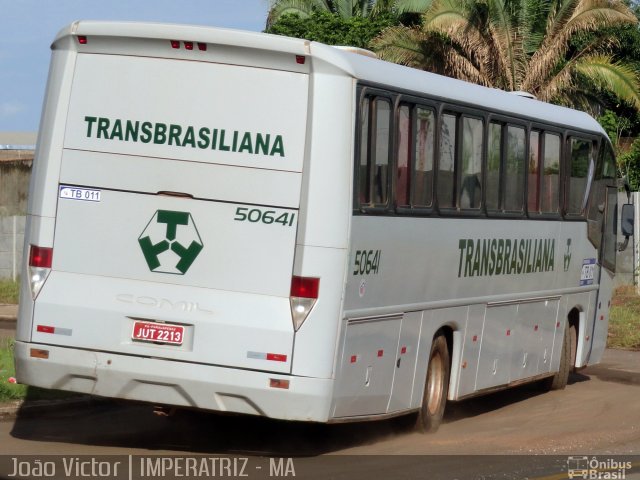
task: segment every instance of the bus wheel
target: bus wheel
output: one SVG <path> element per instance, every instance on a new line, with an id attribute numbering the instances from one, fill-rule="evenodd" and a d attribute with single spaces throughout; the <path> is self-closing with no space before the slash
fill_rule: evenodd
<path id="1" fill-rule="evenodd" d="M 450 369 L 450 357 L 446 339 L 442 334 L 434 339 L 432 344 L 430 353 L 423 399 L 421 408 L 418 414 L 416 425 L 417 430 L 424 433 L 429 432 L 435 432 L 439 427 L 443 417 L 447 397 Z"/>
<path id="2" fill-rule="evenodd" d="M 565 388 L 567 384 L 569 375 L 575 364 L 575 360 L 574 345 L 576 334 L 575 326 L 565 322 L 564 335 L 560 360 L 559 371 L 555 373 L 555 375 L 543 381 L 543 385 L 546 390 L 561 390 Z"/>

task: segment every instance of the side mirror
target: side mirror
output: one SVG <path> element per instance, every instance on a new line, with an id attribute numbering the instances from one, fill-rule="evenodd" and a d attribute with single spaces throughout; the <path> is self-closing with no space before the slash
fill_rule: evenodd
<path id="1" fill-rule="evenodd" d="M 633 235 L 634 229 L 634 204 L 625 204 L 622 206 L 621 217 L 621 229 L 622 235 L 628 238 Z"/>

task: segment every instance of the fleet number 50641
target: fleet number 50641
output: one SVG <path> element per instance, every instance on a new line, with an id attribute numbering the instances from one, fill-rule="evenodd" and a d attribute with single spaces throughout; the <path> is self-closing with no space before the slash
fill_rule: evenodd
<path id="1" fill-rule="evenodd" d="M 246 221 L 253 223 L 274 224 L 279 224 L 283 226 L 293 226 L 295 218 L 295 212 L 285 212 L 283 213 L 272 210 L 264 210 L 257 208 L 238 207 L 235 213 L 234 220 L 243 222 Z"/>
<path id="2" fill-rule="evenodd" d="M 378 274 L 381 258 L 381 250 L 356 250 L 355 255 L 353 275 L 361 275 Z"/>

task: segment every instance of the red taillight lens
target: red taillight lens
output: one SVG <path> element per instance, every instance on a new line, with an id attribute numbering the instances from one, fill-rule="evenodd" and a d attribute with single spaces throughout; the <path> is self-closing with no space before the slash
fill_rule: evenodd
<path id="1" fill-rule="evenodd" d="M 296 55 L 296 63 L 299 64 L 305 64 L 306 60 L 306 57 L 302 55 Z"/>
<path id="2" fill-rule="evenodd" d="M 180 47 L 180 42 L 176 40 L 171 40 L 171 44 L 172 48 L 177 49 L 181 48 Z"/>
<path id="3" fill-rule="evenodd" d="M 198 42 L 198 49 L 201 51 L 206 51 L 207 49 L 207 45 L 206 43 Z"/>
<path id="4" fill-rule="evenodd" d="M 51 268 L 52 264 L 53 248 L 40 247 L 32 245 L 30 251 L 29 262 L 29 266 L 34 267 L 47 268 Z"/>
<path id="5" fill-rule="evenodd" d="M 193 50 L 194 46 L 193 42 L 191 42 L 185 41 L 184 44 L 186 50 Z"/>
<path id="6" fill-rule="evenodd" d="M 299 297 L 316 299 L 318 298 L 320 278 L 293 276 L 292 279 L 290 297 Z"/>
<path id="7" fill-rule="evenodd" d="M 77 37 L 79 44 L 85 45 L 86 43 L 87 45 L 87 37 L 85 36 L 79 36 Z"/>

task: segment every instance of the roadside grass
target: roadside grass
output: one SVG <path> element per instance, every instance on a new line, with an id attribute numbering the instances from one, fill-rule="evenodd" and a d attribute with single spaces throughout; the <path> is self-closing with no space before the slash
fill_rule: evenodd
<path id="1" fill-rule="evenodd" d="M 611 305 L 608 337 L 607 346 L 610 348 L 616 348 L 640 350 L 640 297 L 636 292 L 634 286 L 624 286 L 616 289 L 613 296 Z"/>
<path id="2" fill-rule="evenodd" d="M 17 304 L 19 297 L 19 289 L 20 281 L 15 281 L 2 279 L 0 282 L 0 304 Z"/>
<path id="3" fill-rule="evenodd" d="M 10 338 L 0 338 L 0 404 L 16 400 L 48 400 L 66 398 L 78 395 L 72 393 L 55 390 L 51 390 L 12 383 L 8 380 L 15 377 L 15 369 L 13 355 L 13 350 L 14 340 Z"/>

